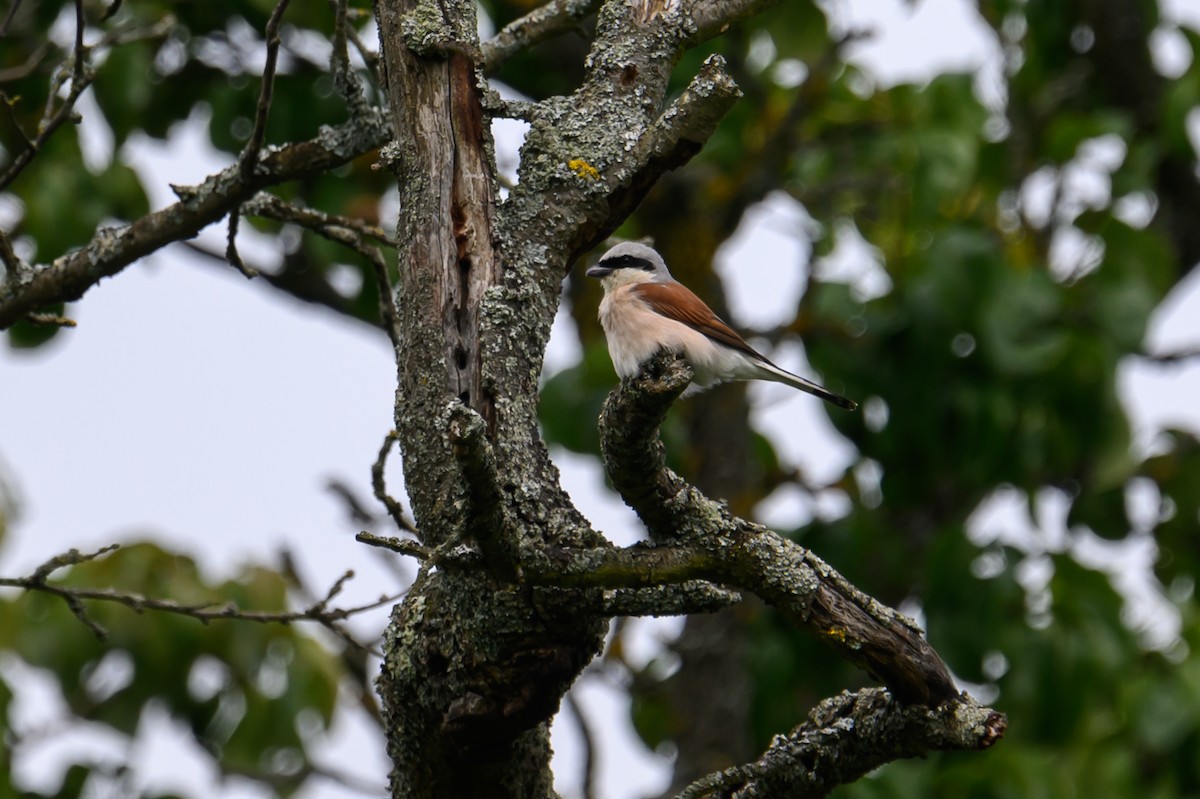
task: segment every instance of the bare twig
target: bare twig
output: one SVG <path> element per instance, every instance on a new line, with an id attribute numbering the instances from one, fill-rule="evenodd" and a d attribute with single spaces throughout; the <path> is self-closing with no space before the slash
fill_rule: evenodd
<path id="1" fill-rule="evenodd" d="M 300 260 L 300 255 L 284 257 L 283 269 L 273 271 L 251 265 L 258 273 L 258 280 L 263 281 L 294 298 L 321 306 L 361 323 L 369 325 L 374 329 L 383 330 L 381 320 L 367 319 L 360 316 L 354 302 L 338 292 L 320 270 L 303 268 L 303 263 L 294 268 L 290 265 L 293 259 Z M 207 247 L 192 241 L 181 241 L 180 245 L 214 263 L 226 267 L 232 267 L 225 253 Z"/>
<path id="2" fill-rule="evenodd" d="M 33 313 L 26 316 L 25 320 L 31 324 L 49 326 L 73 328 L 77 326 L 76 321 L 65 317 L 46 313 Z"/>
<path id="3" fill-rule="evenodd" d="M 123 0 L 112 0 L 112 1 L 105 13 L 101 19 L 101 22 L 107 21 L 116 15 L 120 10 L 122 6 Z"/>
<path id="4" fill-rule="evenodd" d="M 0 24 L 0 38 L 6 35 L 8 28 L 20 7 L 22 0 L 10 0 L 9 8 L 4 19 Z"/>
<path id="5" fill-rule="evenodd" d="M 581 706 L 575 697 L 574 691 L 570 691 L 564 697 L 566 705 L 575 719 L 582 742 L 583 754 L 582 793 L 583 799 L 595 799 L 595 738 Z"/>
<path id="6" fill-rule="evenodd" d="M 386 435 L 377 457 L 371 469 L 372 483 L 375 498 L 383 505 L 399 529 L 416 535 L 417 531 L 414 524 L 407 519 L 400 503 L 388 494 L 386 487 L 384 471 L 388 457 L 396 445 L 398 438 L 396 431 L 392 430 Z"/>
<path id="7" fill-rule="evenodd" d="M 334 82 L 353 117 L 363 112 L 367 109 L 365 92 L 362 82 L 352 69 L 348 51 L 348 39 L 347 0 L 329 0 L 334 12 L 334 29 L 333 48 L 330 59 L 330 68 L 334 75 Z M 361 42 L 356 42 L 356 46 L 361 47 Z"/>
<path id="8" fill-rule="evenodd" d="M 375 648 L 355 641 L 351 646 L 343 647 L 339 654 L 347 673 L 355 683 L 359 693 L 360 705 L 371 719 L 381 728 L 384 726 L 381 711 L 372 686 L 373 675 L 368 667 L 369 662 L 368 653 L 375 654 Z M 312 603 L 316 601 L 316 596 L 302 576 L 292 551 L 286 547 L 280 552 L 280 571 L 294 588 L 304 602 Z"/>
<path id="9" fill-rule="evenodd" d="M 367 69 L 377 80 L 381 79 L 379 60 L 379 54 L 365 44 L 355 28 L 351 24 L 347 24 L 344 29 L 346 37 L 358 53 Z M 371 11 L 367 9 L 346 8 L 347 23 L 357 20 L 370 19 L 372 15 Z M 329 0 L 332 2 L 339 2 L 339 0 Z"/>
<path id="10" fill-rule="evenodd" d="M 260 274 L 258 270 L 246 265 L 237 249 L 236 240 L 240 222 L 241 212 L 238 207 L 229 212 L 227 233 L 226 260 L 247 279 L 253 279 Z"/>
<path id="11" fill-rule="evenodd" d="M 299 225 L 335 242 L 352 248 L 361 253 L 368 245 L 360 237 L 371 238 L 389 247 L 396 247 L 396 240 L 380 227 L 353 218 L 328 213 L 287 202 L 268 192 L 260 192 L 245 203 L 242 210 L 246 214 Z"/>
<path id="12" fill-rule="evenodd" d="M 279 0 L 268 20 L 265 33 L 266 41 L 266 58 L 262 73 L 262 81 L 252 134 L 246 146 L 239 157 L 239 167 L 243 177 L 247 179 L 257 166 L 259 153 L 265 140 L 266 126 L 273 95 L 273 86 L 277 67 L 278 53 L 280 45 L 279 29 L 282 17 L 291 0 Z"/>
<path id="13" fill-rule="evenodd" d="M 238 168 L 243 179 L 249 179 L 258 165 L 259 155 L 265 140 L 267 122 L 273 95 L 273 87 L 277 66 L 280 43 L 279 29 L 281 20 L 290 0 L 279 0 L 269 17 L 265 32 L 266 42 L 266 58 L 262 73 L 260 94 L 256 109 L 254 124 L 250 138 L 239 157 Z M 246 266 L 237 249 L 236 240 L 240 217 L 240 208 L 235 207 L 229 214 L 226 256 L 229 262 L 248 279 L 256 277 L 258 272 Z"/>
<path id="14" fill-rule="evenodd" d="M 1200 346 L 1193 346 L 1155 353 L 1143 353 L 1141 356 L 1150 361 L 1163 364 L 1173 364 L 1193 359 L 1200 358 Z"/>
<path id="15" fill-rule="evenodd" d="M 275 770 L 268 767 L 252 767 L 239 762 L 235 763 L 224 758 L 221 752 L 197 739 L 207 752 L 218 765 L 223 776 L 235 776 L 261 783 L 274 789 L 280 793 L 289 794 L 311 777 L 317 777 L 331 781 L 349 790 L 369 796 L 383 796 L 385 786 L 368 781 L 345 770 L 319 764 L 306 759 L 297 769 Z"/>
<path id="16" fill-rule="evenodd" d="M 402 539 L 395 537 L 385 537 L 372 534 L 362 530 L 356 536 L 356 540 L 362 543 L 412 557 L 425 562 L 431 558 L 431 552 L 418 542 L 410 539 Z"/>
<path id="17" fill-rule="evenodd" d="M 363 646 L 347 635 L 337 623 L 353 616 L 397 601 L 404 593 L 382 596 L 374 602 L 348 608 L 330 608 L 329 604 L 343 589 L 347 581 L 354 576 L 352 571 L 345 572 L 321 599 L 300 611 L 254 611 L 241 609 L 234 602 L 187 604 L 108 589 L 78 588 L 49 583 L 48 577 L 57 570 L 91 561 L 117 549 L 119 545 L 111 545 L 91 553 L 82 553 L 74 549 L 51 558 L 42 564 L 28 577 L 0 578 L 0 585 L 45 593 L 60 597 L 77 617 L 100 638 L 106 637 L 106 632 L 87 615 L 84 601 L 105 601 L 123 605 L 139 613 L 149 610 L 188 616 L 206 624 L 215 620 L 236 620 L 263 623 L 289 624 L 300 621 L 314 621 L 329 629 L 345 641 L 359 647 Z"/>
<path id="18" fill-rule="evenodd" d="M 330 477 L 326 482 L 326 489 L 342 500 L 353 523 L 357 526 L 371 525 L 375 520 L 375 516 L 359 499 L 349 485 L 339 479 Z"/>
<path id="19" fill-rule="evenodd" d="M 3 264 L 8 281 L 20 282 L 26 274 L 28 267 L 15 252 L 11 239 L 5 231 L 0 228 L 0 263 Z"/>
<path id="20" fill-rule="evenodd" d="M 376 280 L 376 286 L 379 298 L 380 316 L 393 347 L 398 351 L 401 344 L 402 329 L 393 286 L 390 275 L 387 262 L 378 248 L 372 248 L 375 257 L 369 257 Z"/>
<path id="21" fill-rule="evenodd" d="M 45 41 L 36 47 L 23 63 L 6 69 L 0 69 L 0 83 L 5 83 L 22 79 L 33 73 L 41 63 L 43 58 L 53 49 L 50 41 Z M 4 34 L 0 32 L 0 39 Z"/>
<path id="22" fill-rule="evenodd" d="M 82 0 L 75 0 L 76 23 L 75 42 L 69 70 L 60 65 L 51 82 L 51 89 L 47 96 L 46 105 L 36 136 L 31 138 L 22 131 L 27 147 L 14 157 L 9 167 L 0 177 L 0 191 L 11 184 L 28 165 L 54 133 L 67 121 L 77 122 L 79 118 L 74 109 L 75 104 L 94 78 L 94 74 L 86 66 L 88 51 L 83 42 L 85 23 Z M 56 108 L 55 103 L 59 91 L 69 77 L 70 83 L 68 95 Z"/>
<path id="23" fill-rule="evenodd" d="M 369 237 L 389 247 L 396 247 L 395 239 L 379 227 L 354 219 L 288 203 L 267 192 L 261 192 L 243 206 L 242 212 L 298 225 L 355 251 L 367 259 L 376 278 L 379 297 L 380 315 L 384 328 L 395 345 L 399 332 L 399 322 L 386 261 L 380 249 L 365 242 L 362 237 Z"/>

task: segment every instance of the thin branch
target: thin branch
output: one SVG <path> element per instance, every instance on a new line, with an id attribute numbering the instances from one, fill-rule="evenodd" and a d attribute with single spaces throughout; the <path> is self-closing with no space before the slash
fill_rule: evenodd
<path id="1" fill-rule="evenodd" d="M 334 28 L 333 47 L 330 58 L 330 68 L 333 73 L 335 84 L 353 117 L 367 111 L 366 95 L 363 83 L 357 74 L 353 71 L 348 52 L 349 26 L 347 16 L 347 0 L 329 0 L 334 12 Z M 361 49 L 361 43 L 356 40 L 356 46 Z"/>
<path id="2" fill-rule="evenodd" d="M 1200 358 L 1200 346 L 1192 346 L 1182 348 L 1154 353 L 1146 352 L 1142 353 L 1142 357 L 1150 361 L 1163 364 L 1173 364 L 1198 358 Z"/>
<path id="3" fill-rule="evenodd" d="M 399 352 L 401 345 L 402 328 L 394 290 L 389 271 L 387 262 L 378 248 L 372 248 L 373 257 L 368 254 L 368 259 L 373 268 L 373 273 L 375 277 L 380 309 L 380 317 L 394 349 Z"/>
<path id="4" fill-rule="evenodd" d="M 91 242 L 41 268 L 35 268 L 33 277 L 20 286 L 0 285 L 0 329 L 7 328 L 33 310 L 48 304 L 76 299 L 95 283 L 124 269 L 128 265 L 170 243 L 194 237 L 200 229 L 220 219 L 265 186 L 326 172 L 384 144 L 391 135 L 385 115 L 376 111 L 369 116 L 326 129 L 315 139 L 266 149 L 251 177 L 244 177 L 236 163 L 209 178 L 200 187 L 178 187 L 179 202 L 120 227 L 99 229 Z"/>
<path id="5" fill-rule="evenodd" d="M 9 235 L 2 229 L 0 229 L 0 263 L 3 264 L 8 282 L 20 283 L 28 273 L 28 267 L 16 253 Z"/>
<path id="6" fill-rule="evenodd" d="M 224 777 L 235 776 L 261 783 L 274 789 L 275 793 L 290 794 L 311 777 L 319 777 L 335 783 L 346 789 L 369 796 L 383 796 L 385 786 L 371 782 L 345 770 L 319 764 L 306 759 L 297 769 L 273 770 L 268 767 L 252 767 L 240 762 L 234 763 L 224 758 L 221 752 L 197 739 L 209 755 L 217 764 Z"/>
<path id="7" fill-rule="evenodd" d="M 399 320 L 385 258 L 380 249 L 366 243 L 362 237 L 369 237 L 389 247 L 396 247 L 395 239 L 379 227 L 354 219 L 288 203 L 267 192 L 261 192 L 242 206 L 243 213 L 301 226 L 354 251 L 367 259 L 376 278 L 379 297 L 380 315 L 384 328 L 395 345 L 399 332 Z"/>
<path id="8" fill-rule="evenodd" d="M 432 554 L 429 549 L 417 542 L 410 539 L 402 539 L 395 537 L 378 536 L 361 530 L 356 536 L 356 540 L 364 544 L 389 550 L 396 553 L 416 558 L 421 561 L 426 561 L 430 559 Z"/>
<path id="9" fill-rule="evenodd" d="M 247 279 L 253 279 L 260 274 L 258 270 L 246 265 L 241 257 L 236 245 L 236 241 L 241 215 L 240 208 L 235 208 L 229 212 L 227 230 L 227 243 L 225 255 L 226 261 Z"/>
<path id="10" fill-rule="evenodd" d="M 105 13 L 101 19 L 101 22 L 105 22 L 115 16 L 120 10 L 122 6 L 123 0 L 112 0 L 112 1 Z"/>
<path id="11" fill-rule="evenodd" d="M 259 153 L 265 141 L 266 126 L 273 95 L 273 86 L 277 67 L 278 53 L 281 42 L 279 32 L 281 20 L 290 0 L 279 0 L 268 20 L 265 32 L 266 42 L 266 58 L 262 73 L 260 93 L 251 137 L 239 157 L 239 165 L 243 178 L 248 178 L 257 165 Z"/>
<path id="12" fill-rule="evenodd" d="M 7 34 L 8 28 L 20 7 L 22 0 L 10 0 L 9 9 L 0 25 L 0 38 L 2 38 Z"/>
<path id="13" fill-rule="evenodd" d="M 720 587 L 704 580 L 688 580 L 680 583 L 642 588 L 619 588 L 605 591 L 602 600 L 602 612 L 608 616 L 656 617 L 712 613 L 740 603 L 743 597 L 741 593 Z"/>
<path id="14" fill-rule="evenodd" d="M 73 81 L 83 80 L 85 68 L 84 60 L 88 51 L 85 50 L 83 38 L 86 25 L 83 0 L 75 0 L 75 37 L 74 41 L 75 57 L 73 61 L 72 76 Z"/>
<path id="15" fill-rule="evenodd" d="M 249 179 L 257 166 L 260 152 L 265 141 L 266 127 L 273 95 L 273 86 L 277 68 L 278 54 L 281 42 L 279 31 L 281 20 L 290 0 L 279 0 L 269 17 L 265 32 L 266 44 L 266 56 L 262 74 L 259 100 L 257 104 L 253 129 L 249 140 L 239 156 L 238 166 L 242 179 Z M 240 207 L 234 207 L 229 213 L 226 256 L 230 264 L 249 280 L 260 274 L 245 265 L 237 249 L 236 240 L 241 211 Z"/>
<path id="16" fill-rule="evenodd" d="M 25 321 L 31 324 L 38 325 L 72 328 L 76 327 L 77 323 L 75 320 L 58 315 L 45 313 L 32 313 L 25 317 Z"/>
<path id="17" fill-rule="evenodd" d="M 243 213 L 282 222 L 296 224 L 317 233 L 330 240 L 361 252 L 368 246 L 361 238 L 367 237 L 392 248 L 397 246 L 395 239 L 380 227 L 349 217 L 327 213 L 287 202 L 268 192 L 260 192 L 243 205 Z"/>
<path id="18" fill-rule="evenodd" d="M 349 41 L 355 48 L 367 69 L 377 80 L 381 80 L 380 61 L 379 54 L 367 46 L 359 35 L 357 30 L 353 26 L 348 24 L 345 29 L 345 33 Z M 373 13 L 368 9 L 357 9 L 348 7 L 346 11 L 347 21 L 371 19 Z M 340 0 L 331 0 L 332 3 Z"/>
<path id="19" fill-rule="evenodd" d="M 385 437 L 376 459 L 371 468 L 372 485 L 375 498 L 383 505 L 399 529 L 406 532 L 416 535 L 417 531 L 414 524 L 407 519 L 400 503 L 389 494 L 386 489 L 385 470 L 387 460 L 392 450 L 396 448 L 398 437 L 396 431 L 392 429 Z"/>
<path id="20" fill-rule="evenodd" d="M 338 497 L 344 504 L 352 522 L 357 526 L 363 526 L 371 524 L 375 521 L 376 517 L 360 500 L 349 485 L 340 479 L 332 477 L 326 480 L 325 486 L 328 491 Z"/>
<path id="21" fill-rule="evenodd" d="M 89 562 L 117 549 L 119 545 L 111 545 L 91 553 L 82 553 L 74 549 L 51 558 L 42 564 L 28 577 L 0 578 L 0 585 L 45 593 L 60 597 L 77 617 L 100 638 L 106 638 L 106 632 L 87 615 L 83 601 L 100 601 L 121 604 L 139 613 L 149 610 L 191 617 L 206 624 L 215 620 L 235 620 L 265 623 L 289 624 L 300 621 L 315 621 L 356 646 L 363 646 L 347 636 L 337 623 L 353 616 L 398 601 L 405 593 L 382 596 L 373 602 L 349 608 L 330 608 L 329 604 L 355 574 L 349 570 L 336 581 L 323 598 L 300 611 L 256 611 L 240 609 L 234 602 L 187 604 L 108 589 L 78 588 L 49 583 L 48 579 L 51 574 L 63 568 Z"/>
<path id="22" fill-rule="evenodd" d="M 376 277 L 382 326 L 395 343 L 398 327 L 398 318 L 382 251 L 365 243 L 360 236 L 369 236 L 387 244 L 394 244 L 393 239 L 380 228 L 351 218 L 330 214 L 284 202 L 271 193 L 261 192 L 240 207 L 240 214 L 252 215 L 301 226 L 355 251 L 368 260 Z M 284 269 L 278 273 L 265 272 L 243 264 L 231 236 L 224 258 L 189 242 L 184 243 L 195 251 L 234 266 L 247 277 L 260 276 L 275 287 L 306 301 L 318 303 L 341 313 L 359 318 L 348 304 L 347 299 L 314 270 L 307 270 L 296 280 L 291 280 L 286 258 Z M 238 212 L 230 215 L 231 226 L 235 228 Z"/>
<path id="23" fill-rule="evenodd" d="M 359 316 L 352 302 L 334 288 L 320 269 L 304 268 L 305 264 L 292 265 L 294 259 L 299 259 L 298 255 L 289 254 L 284 257 L 283 268 L 277 272 L 252 266 L 258 273 L 258 279 L 296 299 L 324 307 L 341 315 L 370 326 L 374 329 L 382 329 L 376 321 Z M 180 245 L 211 262 L 226 267 L 232 267 L 225 253 L 210 249 L 193 241 L 181 241 Z"/>
<path id="24" fill-rule="evenodd" d="M 375 697 L 372 684 L 373 676 L 368 668 L 368 652 L 374 653 L 374 649 L 355 640 L 350 645 L 341 649 L 340 657 L 348 675 L 354 680 L 360 696 L 360 705 L 371 719 L 382 729 L 384 724 L 380 707 Z M 285 547 L 280 554 L 280 571 L 299 594 L 303 601 L 311 603 L 316 602 L 316 596 L 300 573 L 296 560 L 291 550 Z M 343 640 L 350 635 L 343 633 Z"/>
<path id="25" fill-rule="evenodd" d="M 74 110 L 75 104 L 94 78 L 94 73 L 87 69 L 86 60 L 89 52 L 83 43 L 83 34 L 85 27 L 82 0 L 75 0 L 75 13 L 76 19 L 75 42 L 69 70 L 60 65 L 53 76 L 45 107 L 36 136 L 30 138 L 22 132 L 28 146 L 14 157 L 9 167 L 0 177 L 0 190 L 5 189 L 24 170 L 50 138 L 66 121 L 79 122 L 79 116 Z M 55 103 L 59 90 L 70 77 L 70 89 L 66 98 L 55 109 Z"/>
<path id="26" fill-rule="evenodd" d="M 493 75 L 514 55 L 554 36 L 580 28 L 584 19 L 594 13 L 599 4 L 599 0 L 551 0 L 545 4 L 508 24 L 490 39 L 481 45 L 482 53 L 481 68 L 485 75 Z"/>
<path id="27" fill-rule="evenodd" d="M 51 42 L 45 41 L 36 47 L 23 63 L 4 69 L 0 69 L 0 84 L 23 79 L 34 72 L 41 63 L 42 59 L 53 49 Z M 4 34 L 0 32 L 0 39 Z"/>
<path id="28" fill-rule="evenodd" d="M 564 698 L 566 706 L 574 718 L 580 735 L 584 754 L 582 768 L 582 793 L 583 799 L 595 799 L 595 768 L 596 764 L 595 749 L 595 737 L 581 706 L 577 700 L 573 691 L 569 691 Z"/>

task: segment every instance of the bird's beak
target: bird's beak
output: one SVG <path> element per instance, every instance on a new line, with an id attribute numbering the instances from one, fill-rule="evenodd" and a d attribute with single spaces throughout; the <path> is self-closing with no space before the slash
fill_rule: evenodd
<path id="1" fill-rule="evenodd" d="M 587 269 L 586 276 L 599 279 L 607 276 L 613 271 L 611 268 L 596 264 Z"/>

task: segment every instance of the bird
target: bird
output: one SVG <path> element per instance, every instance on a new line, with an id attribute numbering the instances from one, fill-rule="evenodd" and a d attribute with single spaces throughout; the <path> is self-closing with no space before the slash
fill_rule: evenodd
<path id="1" fill-rule="evenodd" d="M 609 354 L 617 373 L 623 380 L 637 375 L 640 366 L 663 348 L 681 354 L 694 372 L 692 384 L 682 393 L 685 398 L 727 381 L 758 379 L 781 383 L 812 394 L 845 410 L 856 410 L 857 403 L 781 368 L 753 348 L 694 293 L 672 277 L 662 256 L 648 245 L 627 240 L 609 249 L 585 274 L 600 280 L 605 293 L 599 307 L 599 319 L 605 332 Z"/>

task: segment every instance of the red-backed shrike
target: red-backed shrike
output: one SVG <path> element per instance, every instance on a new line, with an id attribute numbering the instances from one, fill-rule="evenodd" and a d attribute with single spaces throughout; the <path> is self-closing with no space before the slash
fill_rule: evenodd
<path id="1" fill-rule="evenodd" d="M 854 410 L 858 404 L 818 385 L 781 369 L 755 350 L 690 290 L 672 278 L 663 259 L 654 249 L 636 242 L 625 242 L 614 247 L 586 272 L 587 276 L 600 279 L 605 290 L 598 315 L 605 332 L 610 355 L 617 373 L 623 379 L 636 376 L 640 365 L 663 348 L 682 354 L 694 372 L 694 380 L 682 395 L 689 396 L 726 381 L 758 379 L 778 382 L 815 395 L 844 409 Z"/>

